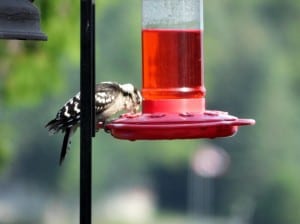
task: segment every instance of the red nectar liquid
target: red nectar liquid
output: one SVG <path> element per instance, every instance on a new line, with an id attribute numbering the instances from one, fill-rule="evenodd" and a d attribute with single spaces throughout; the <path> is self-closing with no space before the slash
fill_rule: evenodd
<path id="1" fill-rule="evenodd" d="M 180 30 L 158 29 L 144 29 L 142 32 L 142 49 L 143 71 L 143 96 L 145 100 L 168 99 L 182 99 L 203 98 L 205 95 L 205 90 L 203 80 L 202 30 Z"/>

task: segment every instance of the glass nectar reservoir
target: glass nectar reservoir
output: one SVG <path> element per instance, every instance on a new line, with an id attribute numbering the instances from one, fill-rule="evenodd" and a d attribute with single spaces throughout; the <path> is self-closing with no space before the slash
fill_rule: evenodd
<path id="1" fill-rule="evenodd" d="M 203 64 L 203 47 L 202 43 L 203 27 L 203 0 L 143 0 L 142 41 L 142 61 L 143 87 L 142 91 L 144 99 L 143 108 L 144 113 L 156 111 L 165 112 L 203 112 L 205 108 L 204 102 L 205 92 L 203 76 L 204 69 Z"/>

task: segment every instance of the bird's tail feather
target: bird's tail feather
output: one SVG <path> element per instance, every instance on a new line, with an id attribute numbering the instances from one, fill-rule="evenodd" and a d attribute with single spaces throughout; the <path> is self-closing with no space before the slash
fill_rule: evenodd
<path id="1" fill-rule="evenodd" d="M 71 128 L 67 128 L 65 131 L 65 133 L 62 146 L 61 151 L 59 164 L 61 165 L 66 155 L 68 148 L 69 142 L 71 135 Z"/>
<path id="2" fill-rule="evenodd" d="M 60 124 L 62 123 L 59 121 L 60 120 L 54 119 L 52 120 L 45 125 L 46 129 L 47 128 L 50 135 L 57 133 L 60 130 L 61 126 Z"/>

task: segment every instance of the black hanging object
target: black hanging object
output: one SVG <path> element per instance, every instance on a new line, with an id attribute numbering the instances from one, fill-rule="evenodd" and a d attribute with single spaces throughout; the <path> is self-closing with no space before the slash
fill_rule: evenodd
<path id="1" fill-rule="evenodd" d="M 0 0 L 0 39 L 10 39 L 33 40 L 47 40 L 47 36 L 40 30 L 40 14 L 38 8 L 32 4 L 32 1 L 28 0 Z"/>

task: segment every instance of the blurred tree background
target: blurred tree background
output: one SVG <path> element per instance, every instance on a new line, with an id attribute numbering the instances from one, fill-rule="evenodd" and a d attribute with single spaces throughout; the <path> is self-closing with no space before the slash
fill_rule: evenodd
<path id="1" fill-rule="evenodd" d="M 264 0 L 242 1 L 225 0 L 221 1 L 205 1 L 205 79 L 208 109 L 224 110 L 239 117 L 256 118 L 257 124 L 253 127 L 241 128 L 235 137 L 211 140 L 157 141 L 143 141 L 131 142 L 116 140 L 102 132 L 95 138 L 93 155 L 94 223 L 112 223 L 102 217 L 109 217 L 107 209 L 125 223 L 132 223 L 137 220 L 141 223 L 187 223 L 190 213 L 196 214 L 198 223 L 300 224 L 300 192 L 300 177 L 298 173 L 300 157 L 300 142 L 298 136 L 300 132 L 300 106 L 298 101 L 300 81 L 300 44 L 299 40 L 300 0 Z M 42 14 L 42 28 L 49 38 L 48 42 L 16 41 L 0 40 L 0 189 L 0 223 L 78 223 L 79 151 L 79 134 L 73 137 L 71 149 L 62 167 L 57 166 L 62 136 L 49 136 L 44 126 L 68 98 L 79 90 L 79 1 L 46 1 L 36 0 Z M 96 62 L 97 81 L 112 80 L 120 82 L 132 82 L 139 87 L 141 82 L 141 45 L 140 41 L 141 7 L 139 0 L 96 0 L 97 10 L 97 35 Z M 217 177 L 200 177 L 194 174 L 190 164 L 196 152 L 208 145 L 224 149 L 231 161 L 227 172 Z M 155 204 L 154 219 L 130 219 L 121 212 L 132 205 L 141 215 L 145 203 Z M 110 204 L 121 192 L 131 196 L 126 202 L 127 206 L 108 209 Z M 200 191 L 199 206 L 191 206 L 191 199 L 196 198 Z M 136 195 L 140 196 L 138 206 L 134 207 L 132 200 Z"/>

